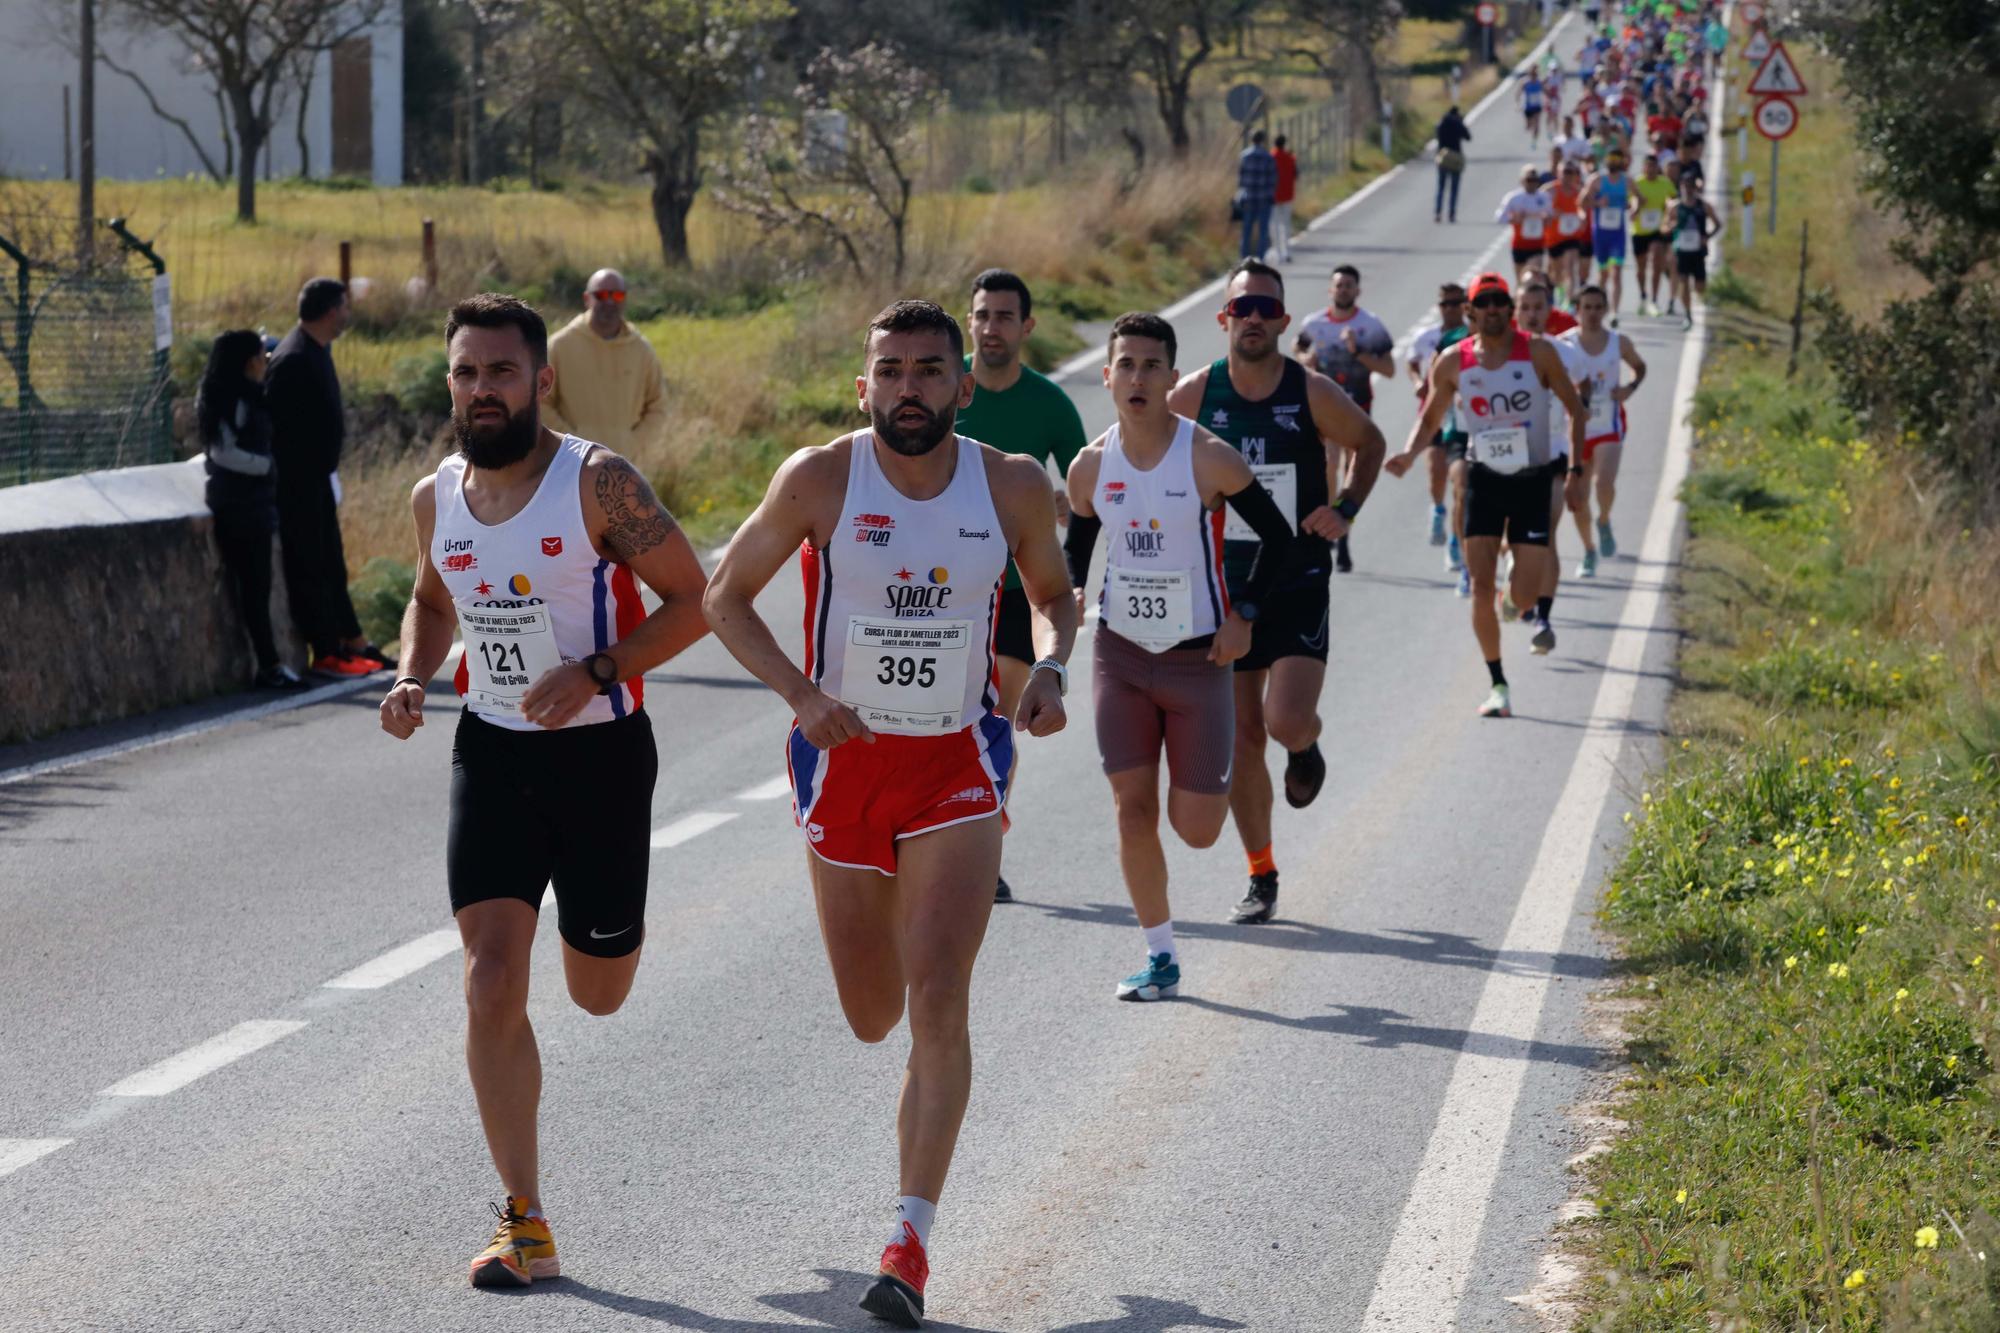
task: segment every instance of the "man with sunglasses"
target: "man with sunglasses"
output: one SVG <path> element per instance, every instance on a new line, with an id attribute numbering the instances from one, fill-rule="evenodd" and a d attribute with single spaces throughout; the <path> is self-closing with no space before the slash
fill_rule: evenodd
<path id="1" fill-rule="evenodd" d="M 1482 717 L 1511 717 L 1509 688 L 1503 668 L 1494 581 L 1503 537 L 1513 551 L 1512 591 L 1516 605 L 1533 605 L 1547 581 L 1556 480 L 1574 474 L 1566 457 L 1581 457 L 1587 416 L 1564 362 L 1551 342 L 1514 326 L 1514 301 L 1504 276 L 1488 272 L 1477 278 L 1470 291 L 1474 336 L 1433 362 L 1428 396 L 1403 451 L 1384 464 L 1398 478 L 1409 470 L 1455 403 L 1469 434 L 1464 555 L 1473 585 L 1471 622 L 1491 679 L 1491 691 L 1478 710 Z M 1569 446 L 1559 452 L 1552 437 L 1555 401 L 1568 415 Z"/>
<path id="2" fill-rule="evenodd" d="M 1344 537 L 1375 482 L 1386 446 L 1378 428 L 1331 380 L 1283 353 L 1280 342 L 1289 324 L 1281 274 L 1257 259 L 1244 259 L 1230 273 L 1218 319 L 1228 337 L 1228 355 L 1182 379 L 1168 397 L 1168 406 L 1235 447 L 1295 529 L 1290 572 L 1267 601 L 1245 597 L 1260 548 L 1254 530 L 1232 513 L 1224 528 L 1224 567 L 1231 603 L 1252 628 L 1251 651 L 1234 662 L 1235 751 L 1229 805 L 1249 860 L 1250 888 L 1230 919 L 1243 925 L 1271 920 L 1278 884 L 1271 835 L 1272 787 L 1265 766 L 1266 741 L 1276 739 L 1288 753 L 1284 784 L 1287 803 L 1301 809 L 1316 799 L 1327 769 L 1316 742 L 1322 726 L 1318 711 L 1329 645 L 1331 543 Z M 1341 451 L 1354 456 L 1347 489 L 1340 490 Z"/>
<path id="3" fill-rule="evenodd" d="M 622 455 L 642 459 L 664 445 L 666 424 L 665 384 L 660 362 L 650 344 L 625 321 L 626 282 L 617 270 L 606 268 L 591 274 L 584 292 L 585 310 L 550 338 L 548 364 L 554 372 L 554 384 L 540 409 L 551 430 L 593 440 Z"/>
<path id="4" fill-rule="evenodd" d="M 1448 525 L 1446 519 L 1446 483 L 1455 458 L 1450 451 L 1453 435 L 1460 437 L 1456 459 L 1463 459 L 1463 432 L 1457 432 L 1455 418 L 1448 417 L 1443 428 L 1433 438 L 1429 461 L 1429 476 L 1432 500 L 1429 539 L 1432 546 L 1447 546 L 1446 568 L 1450 571 L 1462 571 L 1460 494 L 1464 485 L 1461 476 L 1452 487 L 1454 512 Z M 1453 281 L 1440 286 L 1437 304 L 1438 322 L 1421 330 L 1412 341 L 1405 366 L 1414 386 L 1420 409 L 1428 391 L 1428 374 L 1431 362 L 1440 351 L 1468 335 L 1465 325 L 1466 295 L 1464 287 Z"/>

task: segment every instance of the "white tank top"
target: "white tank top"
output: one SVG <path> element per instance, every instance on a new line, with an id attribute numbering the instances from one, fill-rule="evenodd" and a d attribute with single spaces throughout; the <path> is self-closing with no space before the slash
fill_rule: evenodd
<path id="1" fill-rule="evenodd" d="M 862 430 L 851 439 L 848 480 L 835 533 L 825 549 L 807 544 L 801 553 L 806 595 L 807 658 L 804 671 L 823 691 L 854 708 L 872 731 L 932 736 L 966 730 L 997 706 L 998 683 L 993 641 L 999 590 L 1009 551 L 987 483 L 983 445 L 964 436 L 953 436 L 958 459 L 946 490 L 930 500 L 909 499 L 884 476 L 876 460 L 873 431 Z"/>
<path id="2" fill-rule="evenodd" d="M 1099 600 L 1099 625 L 1155 653 L 1215 633 L 1229 608 L 1222 570 L 1224 510 L 1206 510 L 1193 473 L 1193 421 L 1181 416 L 1165 456 L 1150 470 L 1137 469 L 1123 450 L 1120 429 L 1115 423 L 1106 435 L 1093 502 L 1108 539 L 1106 574 Z"/>
<path id="3" fill-rule="evenodd" d="M 643 604 L 629 567 L 603 559 L 592 546 L 582 509 L 580 469 L 595 443 L 565 435 L 527 506 L 505 522 L 488 526 L 472 516 L 463 493 L 466 459 L 455 452 L 438 465 L 435 487 L 436 522 L 429 554 L 455 604 L 465 647 L 454 680 L 470 711 L 504 728 L 526 731 L 542 729 L 521 716 L 520 699 L 544 672 L 611 647 L 645 618 Z M 568 727 L 612 721 L 641 707 L 643 683 L 636 678 L 590 700 Z"/>
<path id="4" fill-rule="evenodd" d="M 1480 340 L 1476 335 L 1459 342 L 1458 398 L 1462 427 L 1468 434 L 1467 458 L 1496 472 L 1511 473 L 1545 465 L 1567 450 L 1552 450 L 1550 424 L 1552 394 L 1541 382 L 1530 355 L 1531 335 L 1518 329 L 1514 331 L 1508 359 L 1496 370 L 1488 370 L 1479 363 Z"/>
<path id="5" fill-rule="evenodd" d="M 1586 438 L 1592 444 L 1622 440 L 1625 426 L 1623 407 L 1610 397 L 1619 384 L 1622 355 L 1621 333 L 1608 329 L 1605 349 L 1595 357 L 1585 350 L 1580 340 L 1581 328 L 1563 333 L 1556 342 L 1587 409 Z"/>

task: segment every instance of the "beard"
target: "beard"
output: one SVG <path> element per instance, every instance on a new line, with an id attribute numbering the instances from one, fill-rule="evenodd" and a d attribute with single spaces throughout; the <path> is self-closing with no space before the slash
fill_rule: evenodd
<path id="1" fill-rule="evenodd" d="M 485 469 L 504 468 L 525 458 L 534 448 L 540 429 L 538 405 L 531 401 L 523 410 L 507 415 L 505 421 L 496 425 L 475 425 L 455 408 L 452 415 L 452 427 L 459 450 L 474 467 Z M 475 402 L 467 409 L 498 405 L 505 411 L 504 404 L 494 401 Z"/>
<path id="2" fill-rule="evenodd" d="M 1001 370 L 1013 363 L 1016 354 L 1012 351 L 1004 349 L 996 355 L 987 351 L 983 346 L 975 349 L 975 353 L 980 363 L 989 370 Z"/>
<path id="3" fill-rule="evenodd" d="M 898 454 L 907 457 L 917 457 L 929 453 L 951 434 L 955 423 L 955 405 L 935 414 L 919 403 L 898 403 L 887 413 L 871 407 L 871 421 L 876 437 Z M 925 411 L 927 419 L 922 425 L 903 427 L 894 422 L 894 416 L 912 408 Z"/>
<path id="4" fill-rule="evenodd" d="M 1278 349 L 1278 336 L 1268 327 L 1264 327 L 1261 338 L 1246 338 L 1246 331 L 1239 331 L 1230 338 L 1230 354 L 1242 362 L 1258 362 L 1275 354 Z"/>

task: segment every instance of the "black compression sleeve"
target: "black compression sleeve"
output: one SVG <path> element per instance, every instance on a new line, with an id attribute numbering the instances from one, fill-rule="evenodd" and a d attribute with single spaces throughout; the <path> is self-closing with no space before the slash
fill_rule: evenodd
<path id="1" fill-rule="evenodd" d="M 1102 524 L 1101 519 L 1093 514 L 1088 516 L 1072 512 L 1064 542 L 1064 553 L 1073 587 L 1081 591 L 1085 586 L 1093 552 Z"/>
<path id="2" fill-rule="evenodd" d="M 1294 539 L 1291 527 L 1270 495 L 1261 484 L 1253 480 L 1251 484 L 1235 494 L 1225 496 L 1225 500 L 1256 533 L 1260 543 L 1259 551 L 1243 593 L 1243 600 L 1261 604 L 1275 587 L 1287 569 Z"/>

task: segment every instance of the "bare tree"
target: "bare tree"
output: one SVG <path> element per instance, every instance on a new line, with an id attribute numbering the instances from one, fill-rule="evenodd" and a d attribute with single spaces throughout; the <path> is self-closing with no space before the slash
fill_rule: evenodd
<path id="1" fill-rule="evenodd" d="M 158 100 L 148 83 L 136 71 L 121 64 L 100 47 L 97 58 L 98 63 L 126 79 L 137 88 L 156 117 L 178 129 L 212 178 L 219 183 L 227 181 L 230 159 L 219 165 L 189 121 L 168 111 Z M 222 126 L 225 154 L 231 147 L 227 121 Z"/>
<path id="2" fill-rule="evenodd" d="M 1078 5 L 1067 41 L 1108 70 L 1138 71 L 1150 90 L 1173 153 L 1183 157 L 1193 146 L 1189 118 L 1195 76 L 1229 30 L 1256 7 L 1255 0 L 1149 0 L 1145 3 L 1116 8 L 1101 4 Z"/>
<path id="3" fill-rule="evenodd" d="M 1315 39 L 1289 48 L 1287 53 L 1308 59 L 1337 95 L 1345 78 L 1357 74 L 1367 91 L 1371 116 L 1384 100 L 1378 49 L 1395 32 L 1404 14 L 1400 0 L 1286 0 L 1284 12 L 1290 31 Z"/>
<path id="4" fill-rule="evenodd" d="M 803 230 L 837 246 L 858 279 L 869 276 L 875 255 L 886 248 L 891 275 L 900 281 L 907 262 L 908 224 L 917 167 L 914 129 L 939 100 L 935 83 L 891 46 L 872 43 L 846 54 L 825 50 L 812 60 L 793 98 L 804 111 L 798 124 L 758 114 L 747 121 L 740 160 L 724 169 L 718 200 L 725 207 L 755 218 L 769 229 Z"/>
<path id="5" fill-rule="evenodd" d="M 670 266 L 686 265 L 689 256 L 686 221 L 702 181 L 701 139 L 705 121 L 737 102 L 768 26 L 789 13 L 788 0 L 543 0 L 543 19 L 553 38 L 571 53 L 575 93 L 639 138 L 643 168 L 652 181 L 651 202 L 664 258 Z"/>
<path id="6" fill-rule="evenodd" d="M 276 97 L 289 81 L 290 66 L 303 52 L 327 49 L 371 26 L 384 8 L 385 0 L 105 0 L 108 13 L 134 32 L 148 36 L 162 32 L 178 39 L 212 80 L 229 107 L 236 149 L 237 217 L 244 222 L 256 220 L 256 166 L 272 131 Z"/>

